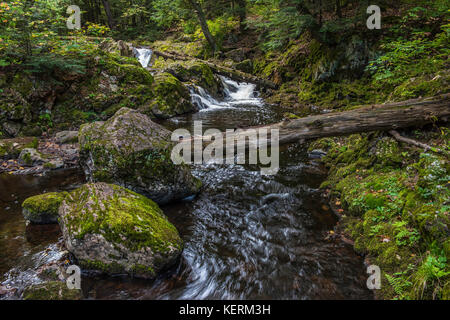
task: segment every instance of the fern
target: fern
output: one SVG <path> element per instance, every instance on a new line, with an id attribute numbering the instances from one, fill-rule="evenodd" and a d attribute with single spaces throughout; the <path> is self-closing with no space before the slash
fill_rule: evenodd
<path id="1" fill-rule="evenodd" d="M 29 57 L 27 62 L 24 64 L 27 72 L 36 73 L 45 73 L 50 74 L 57 70 L 63 72 L 70 73 L 85 74 L 85 65 L 78 60 L 54 54 L 44 54 L 42 55 Z"/>
<path id="2" fill-rule="evenodd" d="M 404 277 L 405 272 L 403 273 L 397 273 L 398 277 L 390 276 L 389 274 L 385 274 L 385 276 L 389 283 L 392 287 L 395 293 L 397 294 L 399 299 L 409 299 L 409 296 L 407 295 L 407 291 L 412 285 L 412 283 L 405 278 Z"/>

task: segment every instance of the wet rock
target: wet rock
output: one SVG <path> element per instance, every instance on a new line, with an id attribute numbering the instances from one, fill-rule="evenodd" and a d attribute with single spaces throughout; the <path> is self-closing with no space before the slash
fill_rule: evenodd
<path id="1" fill-rule="evenodd" d="M 171 133 L 163 127 L 151 121 L 149 117 L 134 110 L 122 108 L 111 118 L 105 122 L 97 122 L 82 126 L 79 136 L 80 142 L 80 163 L 90 180 L 114 183 L 144 195 L 161 204 L 175 200 L 179 200 L 198 192 L 202 183 L 192 176 L 189 168 L 185 165 L 175 165 L 171 159 L 171 151 L 174 145 L 170 140 Z"/>
<path id="2" fill-rule="evenodd" d="M 57 133 L 56 132 L 55 138 L 56 142 L 60 144 L 72 143 L 76 143 L 78 140 L 78 131 L 62 131 Z"/>
<path id="3" fill-rule="evenodd" d="M 181 81 L 193 83 L 203 88 L 209 92 L 213 96 L 217 98 L 223 96 L 223 87 L 222 83 L 218 77 L 214 75 L 213 71 L 207 64 L 200 62 L 189 62 L 187 63 L 177 63 L 167 67 L 164 71 L 171 74 Z"/>
<path id="4" fill-rule="evenodd" d="M 153 100 L 145 105 L 140 107 L 138 110 L 148 115 L 154 115 L 155 117 L 165 119 L 179 115 L 195 111 L 196 110 L 195 106 L 191 103 L 191 99 L 189 91 L 179 80 L 169 73 L 163 73 L 155 76 L 155 82 L 153 87 L 153 91 L 155 96 Z"/>
<path id="5" fill-rule="evenodd" d="M 157 204 L 145 197 L 119 186 L 102 183 L 87 184 L 70 193 L 59 208 L 60 222 L 66 247 L 76 258 L 80 266 L 86 269 L 99 271 L 109 274 L 127 274 L 142 278 L 154 278 L 160 271 L 176 262 L 182 250 L 183 244 L 175 227 L 168 221 Z"/>
<path id="6" fill-rule="evenodd" d="M 48 162 L 44 165 L 45 168 L 50 169 L 59 169 L 64 167 L 65 165 L 64 161 L 61 159 L 56 159 Z"/>
<path id="7" fill-rule="evenodd" d="M 10 287 L 0 285 L 0 300 L 6 299 L 5 300 L 13 299 L 15 298 L 14 294 L 15 295 L 17 291 L 17 288 L 8 288 Z"/>
<path id="8" fill-rule="evenodd" d="M 68 193 L 63 192 L 61 193 L 48 193 L 31 197 L 25 200 L 22 205 L 22 211 L 24 218 L 34 224 L 52 224 L 58 222 L 58 213 L 59 207 L 64 199 Z"/>
<path id="9" fill-rule="evenodd" d="M 308 153 L 308 157 L 311 159 L 320 159 L 325 156 L 326 156 L 327 153 L 325 151 L 317 149 L 316 149 L 314 150 L 313 150 Z"/>
<path id="10" fill-rule="evenodd" d="M 28 165 L 28 166 L 40 164 L 47 162 L 44 158 L 42 154 L 35 149 L 33 148 L 26 148 L 21 151 L 21 152 L 19 156 L 19 162 L 24 165 Z"/>
<path id="11" fill-rule="evenodd" d="M 69 289 L 66 282 L 60 281 L 53 281 L 44 283 L 32 285 L 25 289 L 23 295 L 23 300 L 79 300 L 83 299 L 81 290 L 77 289 Z"/>

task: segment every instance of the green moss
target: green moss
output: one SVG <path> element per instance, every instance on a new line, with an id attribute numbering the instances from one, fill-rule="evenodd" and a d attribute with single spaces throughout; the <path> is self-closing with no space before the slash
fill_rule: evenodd
<path id="1" fill-rule="evenodd" d="M 449 92 L 450 76 L 450 71 L 442 71 L 435 74 L 429 74 L 417 77 L 411 78 L 407 80 L 403 83 L 395 88 L 391 95 L 391 99 L 401 100 L 405 100 L 420 97 L 434 96 L 440 94 L 444 94 Z"/>
<path id="2" fill-rule="evenodd" d="M 331 194 L 340 200 L 345 213 L 340 224 L 342 229 L 354 240 L 356 250 L 367 255 L 371 263 L 379 266 L 383 270 L 382 289 L 377 293 L 386 299 L 430 299 L 445 297 L 445 284 L 449 281 L 450 273 L 448 262 L 449 255 L 448 232 L 450 228 L 448 198 L 449 165 L 443 157 L 426 153 L 419 156 L 407 151 L 390 138 L 379 134 L 369 135 L 355 135 L 345 138 L 335 138 L 314 142 L 309 148 L 322 148 L 328 151 L 327 156 L 322 159 L 330 170 L 327 180 L 322 186 L 331 189 Z"/>
<path id="3" fill-rule="evenodd" d="M 149 105 L 145 105 L 138 109 L 148 115 L 154 115 L 161 118 L 167 118 L 193 111 L 194 107 L 191 102 L 189 91 L 179 80 L 169 73 L 163 73 L 156 76 L 154 85 L 152 88 L 154 95 L 154 99 Z"/>
<path id="4" fill-rule="evenodd" d="M 38 138 L 34 137 L 25 137 L 23 138 L 19 138 L 0 140 L 0 158 L 10 159 L 14 159 L 18 158 L 22 150 L 26 148 L 32 148 L 37 149 L 39 142 Z"/>
<path id="5" fill-rule="evenodd" d="M 148 179 L 153 180 L 157 177 L 163 181 L 166 179 L 170 184 L 174 172 L 178 167 L 171 162 L 171 155 L 172 145 L 169 141 L 162 140 L 151 149 L 135 152 L 131 146 L 125 146 L 120 150 L 110 145 L 108 140 L 102 140 L 104 136 L 104 130 L 103 126 L 96 127 L 90 126 L 91 130 L 84 138 L 80 151 L 82 157 L 90 155 L 95 163 L 95 167 L 92 173 L 95 181 L 112 182 L 119 177 L 129 181 L 133 181 L 137 175 L 142 179 Z M 130 137 L 138 140 L 138 136 L 130 133 Z M 139 141 L 134 141 L 133 146 L 139 145 Z M 90 141 L 92 136 L 98 136 L 95 140 Z M 149 141 L 141 141 L 145 144 Z M 82 129 L 83 132 L 87 130 Z"/>
<path id="6" fill-rule="evenodd" d="M 23 72 L 17 72 L 14 76 L 10 87 L 19 93 L 23 96 L 27 96 L 33 88 L 34 87 L 32 82 L 27 74 Z"/>
<path id="7" fill-rule="evenodd" d="M 75 235 L 77 239 L 82 239 L 88 234 L 101 234 L 110 242 L 114 244 L 120 243 L 132 251 L 138 251 L 142 248 L 151 248 L 154 253 L 168 253 L 173 247 L 179 250 L 182 248 L 182 242 L 175 227 L 168 221 L 157 204 L 145 197 L 124 188 L 112 184 L 107 187 L 94 185 L 86 185 L 74 191 L 66 198 L 65 202 L 71 209 L 69 214 L 65 216 L 64 223 L 69 232 Z M 105 190 L 109 193 L 111 188 L 112 193 L 104 196 L 100 194 Z"/>
<path id="8" fill-rule="evenodd" d="M 23 295 L 23 300 L 82 300 L 82 295 L 81 290 L 75 289 L 68 289 L 66 282 L 56 281 L 52 281 L 41 284 L 33 285 L 25 289 Z"/>
<path id="9" fill-rule="evenodd" d="M 28 142 L 30 143 L 24 145 L 24 148 L 30 148 L 37 149 L 39 144 L 39 141 L 37 137 L 34 137 L 31 142 Z"/>
<path id="10" fill-rule="evenodd" d="M 378 141 L 375 147 L 376 151 L 375 152 L 376 161 L 382 166 L 396 166 L 402 163 L 402 159 L 400 150 L 398 142 L 392 138 L 388 137 L 384 137 Z"/>
<path id="11" fill-rule="evenodd" d="M 35 196 L 28 198 L 24 201 L 22 205 L 24 217 L 28 220 L 34 223 L 53 223 L 57 222 L 58 216 L 58 210 L 62 202 L 68 194 L 66 192 L 62 192 L 58 193 L 54 192 Z"/>

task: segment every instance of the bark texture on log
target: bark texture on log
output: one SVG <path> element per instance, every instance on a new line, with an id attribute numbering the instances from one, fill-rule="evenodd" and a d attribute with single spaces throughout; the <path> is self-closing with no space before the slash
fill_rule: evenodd
<path id="1" fill-rule="evenodd" d="M 229 135 L 223 135 L 227 139 L 232 139 L 240 142 L 245 141 L 246 147 L 255 147 L 258 142 L 242 139 L 249 135 L 249 130 L 256 129 L 265 129 L 269 132 L 273 129 L 279 129 L 279 143 L 282 144 L 294 143 L 299 141 L 330 136 L 338 136 L 364 132 L 377 131 L 388 131 L 397 129 L 423 125 L 437 121 L 442 121 L 447 122 L 450 115 L 450 94 L 446 94 L 437 97 L 425 99 L 416 99 L 395 103 L 362 107 L 354 110 L 311 116 L 264 126 L 240 129 Z M 200 140 L 208 142 L 212 137 L 204 136 L 202 137 L 195 137 L 191 139 L 194 142 Z M 270 145 L 270 135 L 266 144 Z"/>
<path id="2" fill-rule="evenodd" d="M 395 130 L 390 130 L 389 132 L 397 141 L 415 146 L 424 149 L 425 151 L 429 151 L 430 150 L 437 153 L 444 154 L 446 153 L 441 150 L 442 149 L 436 148 L 435 148 L 427 144 L 402 136 Z"/>

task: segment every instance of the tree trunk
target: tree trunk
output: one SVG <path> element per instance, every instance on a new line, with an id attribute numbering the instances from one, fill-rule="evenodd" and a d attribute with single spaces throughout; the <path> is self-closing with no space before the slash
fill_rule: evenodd
<path id="1" fill-rule="evenodd" d="M 311 116 L 294 120 L 286 121 L 270 125 L 244 129 L 240 129 L 229 135 L 225 135 L 225 138 L 244 143 L 247 148 L 250 146 L 257 146 L 258 142 L 242 138 L 248 135 L 248 130 L 254 129 L 257 131 L 261 129 L 267 129 L 269 133 L 275 129 L 279 129 L 279 141 L 280 145 L 329 136 L 338 136 L 364 132 L 377 131 L 387 131 L 416 126 L 420 126 L 440 120 L 447 122 L 450 116 L 450 93 L 429 99 L 418 99 L 389 104 L 364 107 L 354 110 Z M 192 138 L 192 141 L 201 139 L 204 141 L 211 141 L 211 137 Z M 267 142 L 270 146 L 270 136 Z"/>
<path id="2" fill-rule="evenodd" d="M 213 52 L 216 52 L 217 48 L 216 43 L 210 31 L 206 20 L 205 15 L 199 3 L 198 4 L 196 0 L 188 0 L 188 1 L 193 8 L 197 16 L 203 33 Z"/>
<path id="3" fill-rule="evenodd" d="M 340 0 L 336 0 L 336 14 L 338 18 L 342 18 L 342 16 L 341 5 Z"/>
<path id="4" fill-rule="evenodd" d="M 238 13 L 240 21 L 240 32 L 242 33 L 244 30 L 246 17 L 247 13 L 246 2 L 248 0 L 236 0 L 236 2 L 238 6 Z"/>
<path id="5" fill-rule="evenodd" d="M 108 0 L 102 0 L 103 5 L 105 10 L 105 13 L 107 17 L 108 23 L 108 25 L 110 29 L 114 29 L 115 25 L 115 22 L 111 12 L 111 8 Z"/>

